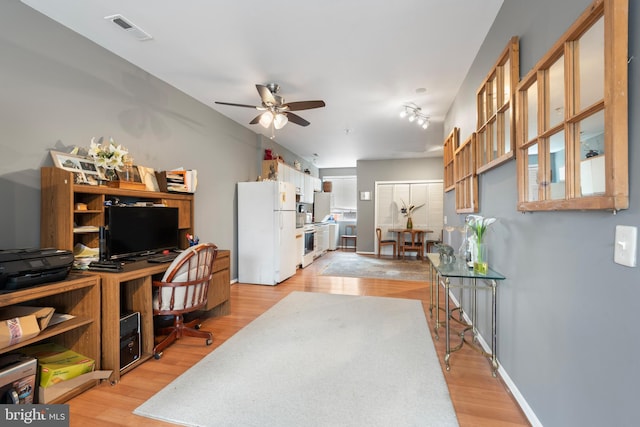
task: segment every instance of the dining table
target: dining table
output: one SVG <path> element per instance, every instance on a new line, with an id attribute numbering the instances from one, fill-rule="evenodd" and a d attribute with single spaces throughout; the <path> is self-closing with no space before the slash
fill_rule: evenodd
<path id="1" fill-rule="evenodd" d="M 421 228 L 392 228 L 387 231 L 397 234 L 397 245 L 399 249 L 401 246 L 402 240 L 404 237 L 405 233 L 411 233 L 411 237 L 413 242 L 421 241 L 424 245 L 424 240 L 426 235 L 433 232 L 433 230 Z M 424 254 L 419 253 L 417 258 L 422 258 Z M 400 258 L 400 250 L 398 250 L 398 258 Z"/>

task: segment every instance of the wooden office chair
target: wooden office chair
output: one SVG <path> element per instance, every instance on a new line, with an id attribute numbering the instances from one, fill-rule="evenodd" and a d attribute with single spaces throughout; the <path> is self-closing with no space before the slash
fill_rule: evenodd
<path id="1" fill-rule="evenodd" d="M 396 243 L 397 245 L 396 240 L 392 239 L 382 239 L 382 232 L 381 228 L 376 228 L 376 232 L 378 244 L 378 248 L 377 255 L 380 259 L 382 245 L 383 246 L 393 245 L 393 255 L 394 259 L 396 256 L 397 248 Z"/>
<path id="2" fill-rule="evenodd" d="M 416 232 L 404 231 L 400 240 L 400 252 L 404 260 L 407 251 L 412 252 L 416 252 L 416 256 L 419 258 L 422 258 L 423 246 L 423 232 Z"/>
<path id="3" fill-rule="evenodd" d="M 356 250 L 357 243 L 356 226 L 354 225 L 346 225 L 345 228 L 345 234 L 341 235 L 342 246 L 343 250 L 346 250 L 348 242 L 353 241 L 353 248 L 355 252 Z"/>
<path id="4" fill-rule="evenodd" d="M 207 346 L 212 343 L 213 336 L 210 332 L 199 330 L 199 319 L 185 323 L 183 315 L 193 313 L 206 307 L 208 288 L 213 275 L 213 266 L 217 253 L 217 246 L 211 243 L 203 243 L 184 250 L 171 264 L 160 281 L 153 281 L 154 296 L 153 301 L 153 316 L 173 316 L 173 326 L 161 328 L 156 332 L 159 337 L 165 336 L 153 349 L 154 356 L 157 360 L 162 356 L 163 350 L 175 341 L 183 336 L 205 338 Z"/>

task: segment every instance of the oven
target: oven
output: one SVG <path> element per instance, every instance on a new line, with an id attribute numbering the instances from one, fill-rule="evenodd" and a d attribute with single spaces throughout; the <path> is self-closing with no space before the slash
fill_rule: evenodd
<path id="1" fill-rule="evenodd" d="M 303 256 L 302 267 L 304 268 L 313 262 L 315 252 L 316 248 L 316 231 L 314 226 L 308 223 L 304 228 L 304 235 Z"/>

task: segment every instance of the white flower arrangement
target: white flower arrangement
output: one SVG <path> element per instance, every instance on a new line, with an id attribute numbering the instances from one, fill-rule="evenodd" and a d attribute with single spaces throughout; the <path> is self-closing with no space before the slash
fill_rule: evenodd
<path id="1" fill-rule="evenodd" d="M 497 218 L 487 218 L 477 215 L 468 215 L 466 218 L 466 222 L 469 227 L 473 232 L 476 239 L 477 243 L 483 243 L 483 238 L 488 226 L 495 222 Z"/>
<path id="2" fill-rule="evenodd" d="M 91 139 L 90 147 L 88 151 L 88 155 L 93 158 L 97 166 L 102 168 L 119 170 L 128 160 L 128 151 L 119 144 L 117 146 L 112 138 L 109 139 L 109 143 L 101 144 L 103 138 L 100 138 L 97 143 L 95 137 Z"/>
<path id="3" fill-rule="evenodd" d="M 403 200 L 401 198 L 402 207 L 400 211 L 406 217 L 411 217 L 414 211 L 425 205 L 425 203 L 422 204 L 417 206 L 413 205 L 407 206 Z"/>

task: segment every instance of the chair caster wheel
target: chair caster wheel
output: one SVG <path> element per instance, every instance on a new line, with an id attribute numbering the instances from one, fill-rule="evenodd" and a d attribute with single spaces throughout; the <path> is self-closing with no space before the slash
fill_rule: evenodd
<path id="1" fill-rule="evenodd" d="M 213 340 L 212 342 L 212 339 L 207 339 L 206 341 L 206 345 L 208 346 L 212 344 Z"/>
<path id="2" fill-rule="evenodd" d="M 155 353 L 154 355 L 154 359 L 158 360 L 162 357 L 163 353 L 161 352 L 159 353 Z"/>

